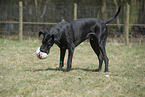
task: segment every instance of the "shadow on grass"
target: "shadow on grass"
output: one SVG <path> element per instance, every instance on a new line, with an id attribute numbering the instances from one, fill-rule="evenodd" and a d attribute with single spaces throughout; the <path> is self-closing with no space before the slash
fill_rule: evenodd
<path id="1" fill-rule="evenodd" d="M 46 68 L 48 69 L 43 69 L 31 70 L 26 70 L 28 71 L 35 72 L 48 71 L 59 71 L 66 72 L 66 69 L 59 70 L 58 68 Z M 98 71 L 91 69 L 85 68 L 87 69 L 79 68 L 73 68 L 69 71 L 80 70 L 92 72 L 98 72 Z"/>

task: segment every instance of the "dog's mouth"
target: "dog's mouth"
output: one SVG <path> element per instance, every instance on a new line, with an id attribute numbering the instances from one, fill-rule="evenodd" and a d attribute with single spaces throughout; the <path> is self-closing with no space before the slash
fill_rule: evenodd
<path id="1" fill-rule="evenodd" d="M 40 48 L 40 50 L 41 52 L 49 54 L 49 50 L 45 50 Z"/>
<path id="2" fill-rule="evenodd" d="M 41 52 L 49 54 L 49 51 L 47 50 L 48 51 L 40 50 Z"/>

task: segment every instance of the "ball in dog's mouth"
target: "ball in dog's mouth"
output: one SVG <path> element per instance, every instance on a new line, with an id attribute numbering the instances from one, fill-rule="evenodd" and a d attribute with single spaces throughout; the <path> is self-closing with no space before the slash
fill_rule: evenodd
<path id="1" fill-rule="evenodd" d="M 48 54 L 44 52 L 41 52 L 40 50 L 40 46 L 36 51 L 36 56 L 40 59 L 44 59 L 48 57 Z"/>

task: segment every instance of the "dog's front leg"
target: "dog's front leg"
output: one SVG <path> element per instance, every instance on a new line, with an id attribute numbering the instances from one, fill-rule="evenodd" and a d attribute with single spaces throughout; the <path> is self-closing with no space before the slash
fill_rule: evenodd
<path id="1" fill-rule="evenodd" d="M 62 70 L 62 68 L 64 65 L 64 59 L 66 51 L 66 49 L 64 49 L 60 48 L 60 61 L 59 70 Z"/>
<path id="2" fill-rule="evenodd" d="M 69 72 L 72 66 L 72 61 L 74 50 L 75 47 L 70 47 L 68 50 L 69 54 L 68 52 L 68 57 L 67 68 L 67 72 Z"/>

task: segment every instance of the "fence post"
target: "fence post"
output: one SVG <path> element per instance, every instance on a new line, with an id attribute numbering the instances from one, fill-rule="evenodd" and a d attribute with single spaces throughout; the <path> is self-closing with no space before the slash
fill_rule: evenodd
<path id="1" fill-rule="evenodd" d="M 23 32 L 23 5 L 21 1 L 19 3 L 19 41 L 22 42 Z"/>
<path id="2" fill-rule="evenodd" d="M 75 2 L 74 7 L 74 20 L 77 20 L 77 4 Z"/>
<path id="3" fill-rule="evenodd" d="M 129 45 L 129 18 L 130 10 L 130 6 L 127 2 L 127 4 L 125 8 L 126 9 L 125 12 L 125 23 L 124 27 L 125 39 L 125 45 Z"/>

